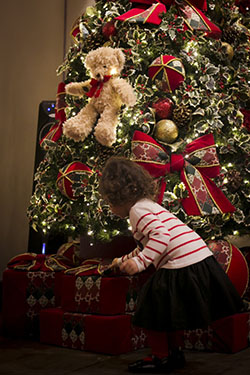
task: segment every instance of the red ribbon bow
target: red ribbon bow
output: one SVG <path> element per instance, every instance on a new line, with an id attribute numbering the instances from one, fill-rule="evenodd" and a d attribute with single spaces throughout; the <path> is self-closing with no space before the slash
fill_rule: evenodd
<path id="1" fill-rule="evenodd" d="M 45 272 L 52 271 L 60 271 L 71 268 L 75 265 L 71 260 L 66 258 L 67 257 L 61 256 L 56 254 L 50 255 L 31 253 L 23 253 L 16 256 L 9 261 L 7 265 L 8 268 L 23 271 L 41 271 Z"/>
<path id="2" fill-rule="evenodd" d="M 145 4 L 150 5 L 156 3 L 162 3 L 168 6 L 169 6 L 175 3 L 177 1 L 175 0 L 160 0 L 162 1 L 156 0 L 130 0 L 130 2 L 135 3 Z M 190 3 L 198 7 L 198 8 L 206 11 L 207 9 L 207 4 L 206 0 L 189 0 Z"/>
<path id="3" fill-rule="evenodd" d="M 165 148 L 157 143 L 153 138 L 146 134 L 139 131 L 135 131 L 132 142 L 132 155 L 131 159 L 142 166 L 154 177 L 158 178 L 175 171 L 179 171 L 181 180 L 185 185 L 188 192 L 188 197 L 182 199 L 182 205 L 186 213 L 189 215 L 201 216 L 229 212 L 234 212 L 235 208 L 211 179 L 219 175 L 220 167 L 213 136 L 212 134 L 208 134 L 196 139 L 186 146 L 185 154 L 169 154 Z M 161 182 L 161 190 L 158 203 L 162 202 L 166 184 L 162 177 Z"/>
<path id="4" fill-rule="evenodd" d="M 40 141 L 39 145 L 45 149 L 48 149 L 51 144 L 53 144 L 57 142 L 62 135 L 63 131 L 63 129 L 62 124 L 65 122 L 66 118 L 65 109 L 67 106 L 65 99 L 66 94 L 65 89 L 65 83 L 61 81 L 58 85 L 56 100 L 55 117 L 56 123 L 52 125 L 48 132 Z"/>
<path id="5" fill-rule="evenodd" d="M 104 84 L 105 83 L 112 77 L 109 75 L 105 75 L 103 80 L 97 80 L 93 78 L 91 79 L 90 84 L 92 86 L 89 92 L 88 92 L 85 94 L 89 97 L 93 97 L 94 96 L 95 98 L 99 97 L 100 94 Z"/>
<path id="6" fill-rule="evenodd" d="M 166 13 L 166 7 L 165 5 L 169 6 L 175 3 L 175 0 L 130 0 L 133 3 L 140 3 L 139 8 L 133 8 L 124 14 L 121 15 L 115 18 L 123 21 L 136 20 L 139 22 L 146 23 L 150 23 L 160 25 L 162 19 L 159 17 L 160 13 Z M 207 11 L 207 5 L 206 0 L 191 0 L 189 1 L 185 0 L 184 2 L 188 3 L 190 6 L 194 6 L 202 10 Z M 150 6 L 148 9 L 148 4 Z"/>

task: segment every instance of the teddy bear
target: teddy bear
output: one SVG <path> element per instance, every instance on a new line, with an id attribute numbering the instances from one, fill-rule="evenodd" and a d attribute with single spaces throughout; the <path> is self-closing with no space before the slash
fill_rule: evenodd
<path id="1" fill-rule="evenodd" d="M 88 81 L 68 83 L 65 87 L 66 93 L 72 95 L 80 97 L 86 95 L 90 98 L 88 102 L 80 111 L 77 115 L 66 120 L 63 126 L 63 134 L 77 142 L 82 141 L 90 134 L 95 125 L 94 134 L 98 142 L 104 146 L 111 147 L 116 141 L 116 129 L 120 110 L 122 105 L 130 106 L 134 106 L 136 102 L 136 97 L 132 86 L 124 79 L 119 77 L 125 63 L 125 58 L 124 54 L 120 48 L 100 47 L 95 50 L 90 51 L 86 56 L 85 65 L 90 71 L 92 78 Z"/>

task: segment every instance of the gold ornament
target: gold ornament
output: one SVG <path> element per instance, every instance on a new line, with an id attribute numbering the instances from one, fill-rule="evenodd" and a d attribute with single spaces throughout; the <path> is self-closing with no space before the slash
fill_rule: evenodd
<path id="1" fill-rule="evenodd" d="M 222 45 L 223 49 L 227 55 L 230 61 L 232 60 L 234 53 L 233 47 L 228 43 L 226 42 L 222 42 Z"/>
<path id="2" fill-rule="evenodd" d="M 176 125 L 172 120 L 164 119 L 156 123 L 155 132 L 155 137 L 160 141 L 168 143 L 173 143 L 176 139 L 178 136 L 178 129 Z"/>

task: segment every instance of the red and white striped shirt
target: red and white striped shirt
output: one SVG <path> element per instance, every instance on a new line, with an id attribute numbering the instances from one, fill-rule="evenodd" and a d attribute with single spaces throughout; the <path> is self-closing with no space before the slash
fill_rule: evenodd
<path id="1" fill-rule="evenodd" d="M 138 247 L 130 253 L 118 259 L 119 263 L 123 262 L 128 259 L 133 258 L 137 265 L 140 272 L 146 269 L 149 265 L 153 263 L 156 269 L 162 268 L 173 269 L 185 267 L 198 262 L 212 255 L 212 253 L 199 235 L 170 212 L 158 204 L 149 199 L 142 199 L 132 206 L 129 213 L 129 218 L 132 228 L 133 236 L 135 240 L 142 244 L 142 249 Z"/>

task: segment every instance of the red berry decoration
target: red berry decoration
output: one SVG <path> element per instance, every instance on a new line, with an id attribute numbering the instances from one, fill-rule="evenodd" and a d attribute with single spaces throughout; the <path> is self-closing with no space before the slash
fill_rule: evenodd
<path id="1" fill-rule="evenodd" d="M 162 98 L 164 99 L 160 99 L 152 105 L 152 106 L 155 111 L 156 116 L 162 119 L 167 119 L 171 117 L 173 110 L 173 102 L 168 98 Z"/>
<path id="2" fill-rule="evenodd" d="M 106 23 L 105 23 L 102 28 L 102 33 L 105 38 L 108 39 L 112 36 L 114 36 L 117 32 L 115 25 L 115 21 L 110 21 Z"/>

